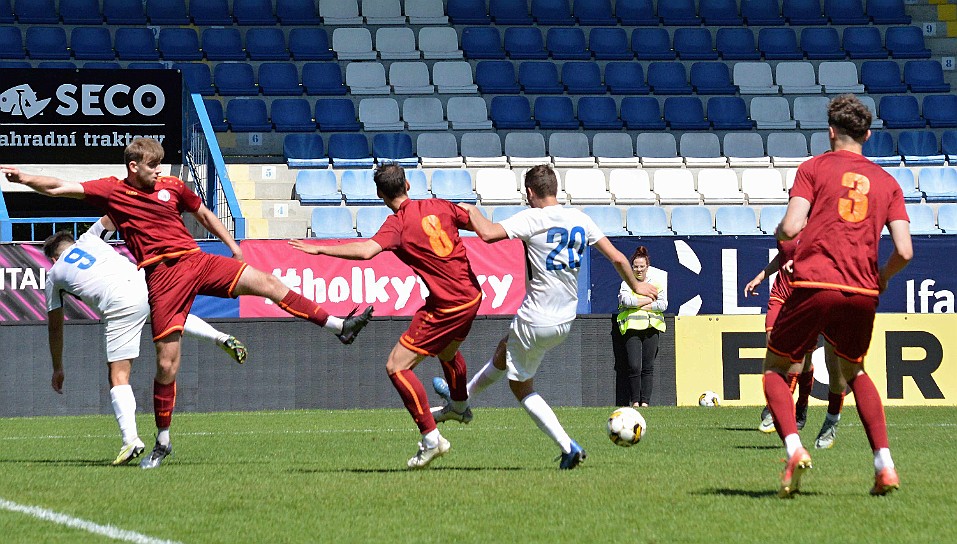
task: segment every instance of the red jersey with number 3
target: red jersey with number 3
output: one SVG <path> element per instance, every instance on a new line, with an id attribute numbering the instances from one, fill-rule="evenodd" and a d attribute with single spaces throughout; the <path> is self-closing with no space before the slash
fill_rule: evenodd
<path id="1" fill-rule="evenodd" d="M 372 239 L 384 249 L 392 252 L 422 278 L 430 292 L 425 303 L 433 308 L 445 310 L 480 301 L 479 296 L 481 292 L 478 281 L 470 266 L 465 248 L 457 231 L 469 223 L 469 213 L 453 203 L 440 199 L 415 200 L 407 199 L 401 203 L 398 210 L 386 220 Z"/>
<path id="2" fill-rule="evenodd" d="M 123 235 L 127 246 L 141 268 L 168 258 L 199 250 L 198 245 L 183 223 L 181 213 L 198 211 L 203 201 L 179 179 L 171 176 L 161 176 L 152 190 L 136 188 L 115 177 L 102 178 L 83 183 L 84 200 L 104 210 Z"/>
<path id="3" fill-rule="evenodd" d="M 879 291 L 878 246 L 883 226 L 894 220 L 909 220 L 906 210 L 900 186 L 884 169 L 861 155 L 848 151 L 840 150 L 821 155 L 804 162 L 799 168 L 789 196 L 806 198 L 811 204 L 807 225 L 800 234 L 800 243 L 796 250 L 792 285 L 796 288 L 801 287 L 839 290 L 877 296 Z"/>

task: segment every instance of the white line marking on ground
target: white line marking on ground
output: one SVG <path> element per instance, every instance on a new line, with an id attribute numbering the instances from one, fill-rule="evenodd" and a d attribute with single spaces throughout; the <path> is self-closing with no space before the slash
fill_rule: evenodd
<path id="1" fill-rule="evenodd" d="M 140 544 L 180 544 L 174 541 L 160 539 L 132 531 L 121 529 L 111 525 L 102 525 L 86 520 L 74 517 L 36 506 L 23 505 L 0 498 L 0 509 L 26 514 L 35 518 L 78 529 L 110 538 Z"/>

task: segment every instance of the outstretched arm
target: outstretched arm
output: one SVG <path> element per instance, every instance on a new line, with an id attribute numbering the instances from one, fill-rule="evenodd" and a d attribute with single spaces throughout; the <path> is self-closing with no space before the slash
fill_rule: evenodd
<path id="1" fill-rule="evenodd" d="M 653 300 L 657 298 L 658 291 L 654 286 L 646 282 L 639 282 L 632 271 L 630 263 L 624 255 L 611 244 L 607 237 L 603 237 L 594 244 L 597 249 L 607 258 L 611 261 L 619 275 L 629 286 L 633 292 Z"/>
<path id="2" fill-rule="evenodd" d="M 350 260 L 368 260 L 379 254 L 383 249 L 378 243 L 371 239 L 357 242 L 353 242 L 339 245 L 317 245 L 305 242 L 301 240 L 293 239 L 288 242 L 294 248 L 309 254 L 330 256 Z"/>
<path id="3" fill-rule="evenodd" d="M 746 296 L 759 294 L 756 291 L 757 286 L 779 269 L 780 265 L 781 254 L 779 252 L 768 264 L 765 268 L 761 271 L 745 286 L 744 293 L 745 298 Z"/>
<path id="4" fill-rule="evenodd" d="M 18 168 L 10 166 L 0 166 L 0 170 L 10 182 L 25 185 L 37 192 L 47 196 L 60 197 L 66 197 L 79 199 L 84 197 L 84 191 L 82 183 L 67 181 L 57 178 L 46 176 L 32 175 L 21 172 Z"/>
<path id="5" fill-rule="evenodd" d="M 474 231 L 484 242 L 491 243 L 508 238 L 506 231 L 499 223 L 493 223 L 483 216 L 477 207 L 471 204 L 465 203 L 459 203 L 458 206 L 469 212 L 470 218 L 470 223 L 466 228 Z"/>
<path id="6" fill-rule="evenodd" d="M 202 203 L 199 208 L 192 214 L 200 224 L 229 247 L 233 254 L 233 257 L 241 261 L 243 260 L 242 250 L 233 237 L 214 213 L 204 205 Z"/>
<path id="7" fill-rule="evenodd" d="M 53 372 L 51 382 L 52 388 L 58 393 L 62 394 L 62 388 L 64 379 L 64 375 L 62 359 L 63 341 L 63 325 L 64 319 L 63 308 L 61 307 L 48 312 L 48 331 L 49 345 L 52 361 Z"/>

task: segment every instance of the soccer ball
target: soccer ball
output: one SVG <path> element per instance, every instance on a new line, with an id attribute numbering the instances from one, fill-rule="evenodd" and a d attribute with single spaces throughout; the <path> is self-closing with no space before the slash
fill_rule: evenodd
<path id="1" fill-rule="evenodd" d="M 717 407 L 721 405 L 721 400 L 719 396 L 714 392 L 709 390 L 710 391 L 706 391 L 700 395 L 698 401 L 700 406 L 705 407 Z"/>
<path id="2" fill-rule="evenodd" d="M 646 432 L 647 426 L 644 418 L 638 411 L 630 407 L 617 408 L 608 418 L 607 427 L 607 432 L 609 437 L 612 442 L 619 446 L 628 447 L 638 443 Z"/>

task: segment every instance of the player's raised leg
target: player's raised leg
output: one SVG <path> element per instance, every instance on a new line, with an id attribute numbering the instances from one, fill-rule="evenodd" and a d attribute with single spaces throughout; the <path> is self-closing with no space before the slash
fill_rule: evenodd
<path id="1" fill-rule="evenodd" d="M 214 327 L 200 318 L 190 313 L 186 319 L 184 326 L 183 335 L 197 338 L 215 344 L 219 347 L 238 363 L 243 364 L 247 356 L 247 351 L 243 343 L 233 336 L 227 333 L 218 330 Z"/>

